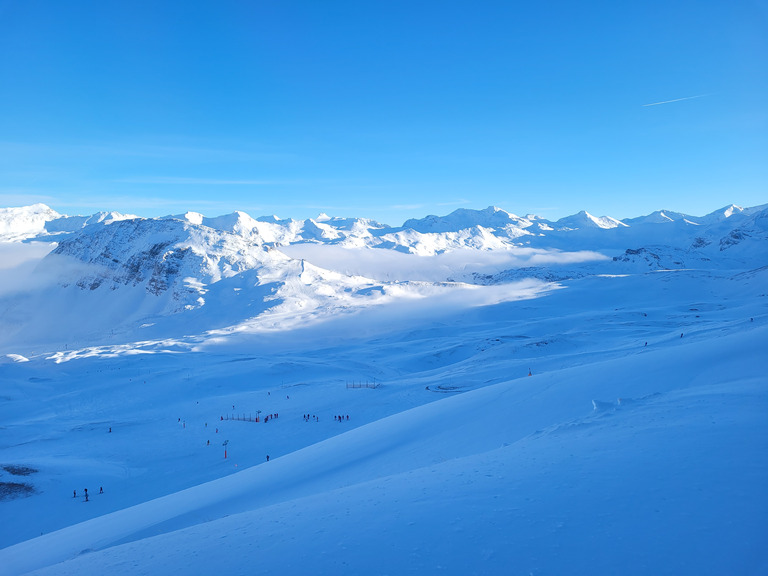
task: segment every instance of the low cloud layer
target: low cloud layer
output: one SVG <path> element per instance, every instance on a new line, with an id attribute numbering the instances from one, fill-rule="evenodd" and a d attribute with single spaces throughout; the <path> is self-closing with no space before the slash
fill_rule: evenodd
<path id="1" fill-rule="evenodd" d="M 40 261 L 55 248 L 55 244 L 47 243 L 33 243 L 0 242 L 0 296 L 26 290 L 32 285 L 37 283 L 33 275 L 35 269 Z"/>
<path id="2" fill-rule="evenodd" d="M 571 265 L 608 259 L 604 255 L 591 251 L 563 252 L 555 250 L 520 248 L 507 251 L 456 250 L 433 256 L 421 256 L 381 249 L 352 249 L 339 246 L 310 244 L 295 244 L 280 248 L 284 253 L 294 258 L 302 258 L 319 267 L 350 275 L 358 275 L 381 281 L 416 281 L 439 282 L 473 273 L 492 274 L 511 269 L 535 266 Z"/>
<path id="3" fill-rule="evenodd" d="M 0 242 L 0 297 L 10 296 L 21 293 L 30 293 L 53 286 L 62 282 L 72 282 L 85 274 L 95 274 L 99 273 L 99 268 L 68 256 L 49 254 L 56 247 L 56 243 L 30 243 Z M 43 265 L 40 264 L 45 257 L 49 256 Z"/>

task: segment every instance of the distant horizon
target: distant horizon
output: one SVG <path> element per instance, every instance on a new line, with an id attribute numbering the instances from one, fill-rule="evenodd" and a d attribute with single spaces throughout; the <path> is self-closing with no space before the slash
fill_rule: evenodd
<path id="1" fill-rule="evenodd" d="M 519 217 L 534 216 L 547 220 L 554 221 L 569 217 L 584 211 L 595 217 L 609 217 L 620 221 L 647 216 L 655 212 L 673 212 L 695 217 L 702 217 L 732 206 L 748 209 L 768 205 L 768 201 L 755 204 L 746 204 L 735 202 L 723 203 L 712 209 L 701 213 L 683 209 L 663 208 L 655 208 L 646 212 L 620 216 L 584 208 L 569 213 L 551 217 L 536 212 L 526 211 L 516 211 L 503 206 L 490 204 L 482 207 L 474 207 L 462 206 L 447 208 L 441 212 L 421 212 L 407 217 L 398 222 L 384 220 L 363 214 L 336 214 L 328 212 L 322 210 L 311 215 L 302 216 L 280 213 L 259 213 L 239 208 L 221 212 L 205 212 L 193 209 L 183 209 L 161 213 L 149 214 L 143 214 L 136 211 L 115 209 L 109 207 L 79 212 L 64 211 L 46 202 L 37 202 L 29 204 L 13 206 L 0 206 L 0 208 L 23 208 L 39 204 L 43 204 L 63 216 L 89 216 L 101 212 L 105 213 L 112 212 L 144 218 L 159 218 L 183 215 L 189 212 L 198 213 L 207 218 L 214 218 L 239 212 L 243 212 L 255 219 L 261 218 L 276 217 L 282 220 L 304 220 L 309 219 L 316 220 L 323 215 L 332 218 L 355 218 L 366 219 L 394 227 L 402 226 L 409 219 L 421 219 L 432 216 L 439 217 L 445 217 L 460 209 L 482 211 L 492 207 L 500 209 L 508 213 Z"/>

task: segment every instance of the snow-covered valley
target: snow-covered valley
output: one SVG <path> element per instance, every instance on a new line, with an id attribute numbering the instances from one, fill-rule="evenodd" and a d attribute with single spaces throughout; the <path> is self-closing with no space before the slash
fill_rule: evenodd
<path id="1" fill-rule="evenodd" d="M 243 212 L 211 219 L 195 213 L 149 220 L 109 213 L 66 218 L 43 206 L 0 210 L 0 258 L 5 280 L 0 288 L 0 500 L 0 574 L 318 573 L 351 574 L 752 574 L 767 572 L 768 445 L 768 208 L 732 206 L 700 218 L 665 211 L 625 221 L 582 213 L 554 222 L 492 208 L 409 221 L 397 229 L 365 219 L 318 218 L 310 221 L 252 218 Z"/>

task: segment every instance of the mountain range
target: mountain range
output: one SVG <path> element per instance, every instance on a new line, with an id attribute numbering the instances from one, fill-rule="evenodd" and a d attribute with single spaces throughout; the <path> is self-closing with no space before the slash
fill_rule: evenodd
<path id="1" fill-rule="evenodd" d="M 40 341 L 41 316 L 61 319 L 45 332 L 48 338 L 61 339 L 67 334 L 80 340 L 107 330 L 156 337 L 175 336 L 177 319 L 165 330 L 170 315 L 181 315 L 201 332 L 217 329 L 245 329 L 287 310 L 324 315 L 383 303 L 394 294 L 423 294 L 424 283 L 500 284 L 525 278 L 549 281 L 592 275 L 704 267 L 740 268 L 765 255 L 768 242 L 768 205 L 746 208 L 731 205 L 700 218 L 664 210 L 622 221 L 607 217 L 596 218 L 585 211 L 553 222 L 531 215 L 520 217 L 493 206 L 482 210 L 459 209 L 443 217 L 429 216 L 392 227 L 365 218 L 338 218 L 321 215 L 317 219 L 295 220 L 272 217 L 253 218 L 242 212 L 211 218 L 192 212 L 159 218 L 144 218 L 105 211 L 88 216 L 63 216 L 45 205 L 0 209 L 0 238 L 6 243 L 51 246 L 50 253 L 39 262 L 21 291 L 0 299 L 6 323 L 6 339 Z M 432 256 L 442 265 L 425 276 L 418 258 Z M 103 313 L 85 322 L 79 319 L 96 306 Z"/>
<path id="2" fill-rule="evenodd" d="M 768 205 L 746 208 L 729 206 L 700 218 L 666 210 L 622 221 L 583 212 L 554 222 L 491 207 L 411 220 L 396 228 L 362 218 L 256 219 L 242 212 L 210 218 L 194 212 L 152 219 L 104 211 L 90 216 L 62 216 L 44 205 L 0 209 L 0 515 L 0 575 L 276 573 L 363 574 L 765 574 L 768 461 L 768 354 Z"/>
<path id="3" fill-rule="evenodd" d="M 585 211 L 552 222 L 534 215 L 518 216 L 497 207 L 489 207 L 483 210 L 459 209 L 445 216 L 430 215 L 420 219 L 409 219 L 401 227 L 394 227 L 364 218 L 338 218 L 321 214 L 316 219 L 297 220 L 263 216 L 255 219 L 243 212 L 209 218 L 195 212 L 150 219 L 113 212 L 101 212 L 88 216 L 69 216 L 60 214 L 43 204 L 15 208 L 0 208 L 0 241 L 56 241 L 94 226 L 105 225 L 124 220 L 141 220 L 156 221 L 175 220 L 241 236 L 258 245 L 289 244 L 299 242 L 313 242 L 392 247 L 413 253 L 412 234 L 450 234 L 466 230 L 485 229 L 498 239 L 518 245 L 532 245 L 547 244 L 546 238 L 568 236 L 577 241 L 588 230 L 614 230 L 614 234 L 645 228 L 645 234 L 659 234 L 660 228 L 647 232 L 647 226 L 661 224 L 696 235 L 697 226 L 706 230 L 726 222 L 731 229 L 748 224 L 768 208 L 768 204 L 747 208 L 730 205 L 701 217 L 663 210 L 644 216 L 619 220 L 608 216 L 596 217 Z M 462 247 L 460 243 L 449 248 Z"/>

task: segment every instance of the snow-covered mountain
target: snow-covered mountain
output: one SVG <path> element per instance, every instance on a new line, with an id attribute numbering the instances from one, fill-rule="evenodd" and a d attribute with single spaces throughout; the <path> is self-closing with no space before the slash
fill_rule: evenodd
<path id="1" fill-rule="evenodd" d="M 642 224 L 652 224 L 667 223 L 687 219 L 691 217 L 681 213 L 667 210 L 659 210 L 647 215 L 634 218 L 628 218 L 621 221 L 630 226 Z"/>
<path id="2" fill-rule="evenodd" d="M 43 240 L 54 240 L 64 233 L 72 233 L 91 225 L 101 223 L 108 223 L 138 217 L 114 212 L 99 212 L 89 216 L 66 216 L 58 213 L 44 204 L 37 204 L 23 207 L 0 208 L 0 241 Z"/>
<path id="3" fill-rule="evenodd" d="M 394 228 L 368 219 L 320 217 L 306 220 L 254 218 L 242 212 L 210 218 L 194 212 L 154 219 L 102 213 L 87 217 L 63 216 L 42 205 L 1 210 L 0 225 L 6 244 L 53 241 L 51 253 L 38 264 L 21 296 L 0 298 L 8 324 L 5 336 L 18 342 L 41 315 L 78 315 L 98 304 L 112 310 L 76 327 L 94 335 L 106 330 L 135 332 L 138 326 L 154 326 L 142 332 L 169 335 L 163 328 L 169 315 L 184 315 L 202 331 L 254 324 L 267 310 L 302 309 L 305 314 L 331 314 L 387 301 L 394 293 L 423 298 L 430 283 L 499 284 L 527 278 L 549 281 L 593 275 L 704 267 L 739 269 L 751 262 L 768 263 L 768 207 L 744 209 L 731 206 L 701 218 L 664 212 L 622 222 L 608 217 L 597 218 L 584 211 L 553 223 L 531 215 L 521 218 L 493 206 L 483 210 L 459 209 L 444 217 L 431 216 Z M 302 283 L 301 271 L 312 267 L 326 272 Z M 438 267 L 423 268 L 418 258 L 437 256 Z M 207 311 L 197 315 L 193 311 L 207 306 Z M 51 293 L 51 281 L 60 287 Z M 28 289 L 40 285 L 43 291 Z"/>
<path id="4" fill-rule="evenodd" d="M 410 219 L 398 228 L 362 218 L 334 218 L 322 215 L 315 219 L 297 220 L 268 217 L 254 218 L 242 211 L 216 217 L 207 217 L 195 212 L 155 219 L 145 219 L 113 212 L 103 212 L 88 216 L 62 216 L 43 204 L 28 207 L 0 209 L 0 241 L 59 241 L 97 225 L 105 225 L 125 220 L 146 220 L 161 228 L 164 221 L 182 221 L 193 227 L 205 228 L 239 237 L 253 245 L 273 247 L 302 243 L 335 244 L 350 247 L 382 248 L 424 255 L 441 253 L 463 248 L 486 250 L 517 247 L 619 248 L 629 248 L 631 243 L 642 244 L 665 243 L 679 248 L 699 237 L 709 244 L 717 243 L 734 229 L 754 226 L 755 218 L 768 209 L 768 204 L 747 209 L 732 205 L 701 217 L 668 211 L 657 211 L 649 215 L 621 221 L 608 216 L 596 217 L 585 211 L 553 222 L 531 215 L 519 217 L 494 206 L 481 210 L 459 209 L 445 216 L 428 216 L 422 219 Z"/>
<path id="5" fill-rule="evenodd" d="M 184 283 L 193 284 L 192 293 L 197 293 L 207 285 L 260 266 L 266 261 L 272 262 L 279 258 L 261 246 L 249 242 L 243 234 L 244 230 L 237 228 L 231 229 L 232 223 L 224 220 L 221 230 L 174 219 L 153 220 L 145 219 L 132 219 L 89 226 L 83 233 L 62 240 L 52 252 L 52 258 L 62 256 L 85 263 L 94 271 L 89 275 L 80 277 L 77 282 L 82 289 L 94 290 L 106 283 L 106 289 L 114 290 L 121 285 L 142 287 L 146 292 L 157 296 L 171 290 L 174 299 L 185 301 L 185 293 L 191 292 L 180 287 Z"/>
<path id="6" fill-rule="evenodd" d="M 42 204 L 37 204 L 26 207 L 10 208 L 0 208 L 0 234 L 4 240 L 19 240 L 31 236 L 38 235 L 44 232 L 48 222 L 62 218 L 62 216 L 47 206 Z"/>
<path id="7" fill-rule="evenodd" d="M 560 219 L 555 223 L 556 229 L 566 231 L 584 229 L 592 229 L 596 228 L 603 229 L 611 229 L 629 226 L 623 222 L 613 218 L 605 216 L 601 217 L 596 217 L 585 211 L 582 211 L 577 214 L 572 216 Z"/>
<path id="8" fill-rule="evenodd" d="M 447 574 L 709 574 L 765 572 L 768 455 L 768 355 L 768 205 L 751 208 L 726 207 L 702 218 L 666 211 L 621 221 L 584 212 L 556 221 L 489 208 L 411 220 L 396 228 L 362 218 L 281 219 L 236 213 L 213 218 L 194 212 L 152 219 L 108 213 L 72 217 L 40 205 L 0 210 L 0 512 L 9 522 L 0 523 L 0 575 L 225 573 Z"/>
<path id="9" fill-rule="evenodd" d="M 496 207 L 492 206 L 482 210 L 458 209 L 446 216 L 442 217 L 431 215 L 421 219 L 410 219 L 403 224 L 403 228 L 407 228 L 423 233 L 455 232 L 461 230 L 480 226 L 485 228 L 504 229 L 511 226 L 517 228 L 524 229 L 531 226 L 533 222 L 527 218 L 522 218 Z"/>

